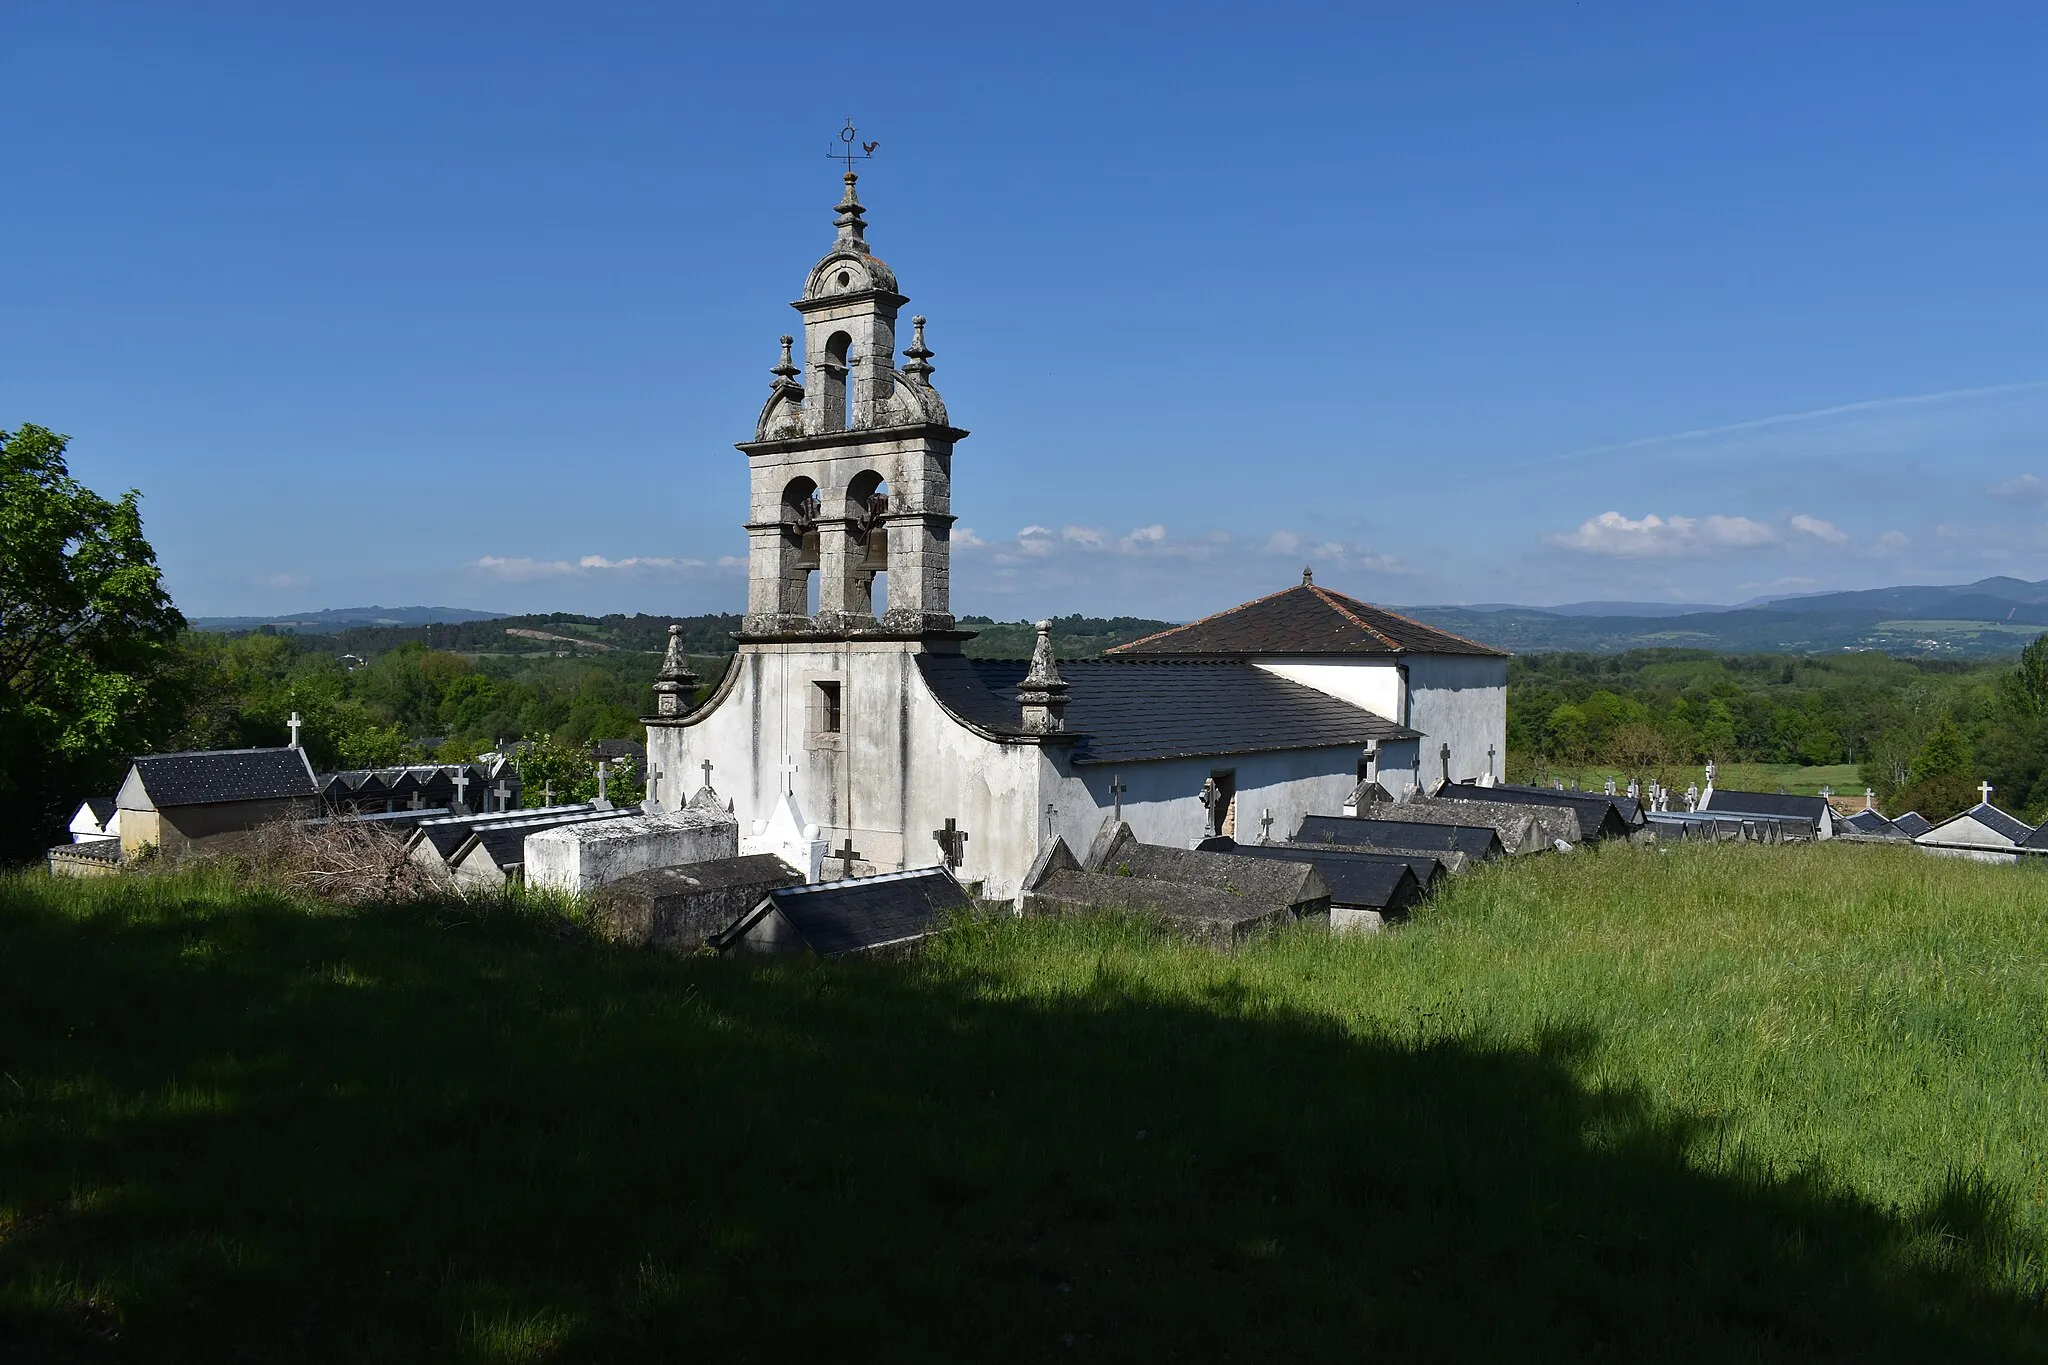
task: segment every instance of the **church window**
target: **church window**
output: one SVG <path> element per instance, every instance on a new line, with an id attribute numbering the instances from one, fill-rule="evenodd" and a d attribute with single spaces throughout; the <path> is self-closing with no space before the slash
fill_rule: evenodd
<path id="1" fill-rule="evenodd" d="M 836 332 L 827 340 L 822 368 L 826 371 L 824 390 L 827 405 L 824 427 L 827 431 L 851 429 L 853 413 L 853 375 L 856 358 L 853 352 L 853 340 L 847 332 Z"/>
<path id="2" fill-rule="evenodd" d="M 841 684 L 838 680 L 818 681 L 815 685 L 816 690 L 813 731 L 822 734 L 836 734 L 842 730 Z"/>
<path id="3" fill-rule="evenodd" d="M 838 273 L 837 280 L 838 287 L 844 288 L 849 286 L 851 281 L 850 273 L 842 270 Z"/>

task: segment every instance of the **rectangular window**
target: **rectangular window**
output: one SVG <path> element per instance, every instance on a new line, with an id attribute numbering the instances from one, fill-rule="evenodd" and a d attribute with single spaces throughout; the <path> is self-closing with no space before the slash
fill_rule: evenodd
<path id="1" fill-rule="evenodd" d="M 842 730 L 841 685 L 839 681 L 820 681 L 815 684 L 817 690 L 814 731 L 823 734 L 836 734 Z"/>

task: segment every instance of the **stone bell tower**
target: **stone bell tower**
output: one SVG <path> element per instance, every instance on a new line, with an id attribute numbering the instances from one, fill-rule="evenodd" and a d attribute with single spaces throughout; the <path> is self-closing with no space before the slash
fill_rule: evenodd
<path id="1" fill-rule="evenodd" d="M 950 481 L 953 446 L 969 433 L 954 427 L 934 386 L 922 317 L 913 318 L 913 337 L 901 369 L 895 365 L 896 323 L 905 299 L 890 268 L 870 251 L 854 173 L 848 170 L 836 221 L 837 240 L 811 271 L 795 308 L 803 319 L 803 371 L 791 357 L 795 338 L 783 336 L 781 358 L 753 440 L 738 446 L 750 463 L 749 594 L 742 639 L 874 637 L 899 640 L 953 632 L 949 596 Z"/>

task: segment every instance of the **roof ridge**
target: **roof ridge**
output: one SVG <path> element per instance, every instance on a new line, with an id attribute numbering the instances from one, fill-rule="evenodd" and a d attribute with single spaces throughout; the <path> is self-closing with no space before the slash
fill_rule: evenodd
<path id="1" fill-rule="evenodd" d="M 1105 655 L 1119 653 L 1237 613 L 1297 590 L 1303 585 L 1296 584 L 1188 622 L 1170 627 L 1166 630 L 1104 650 Z"/>
<path id="2" fill-rule="evenodd" d="M 1317 585 L 1303 584 L 1309 591 L 1342 616 L 1384 644 L 1395 653 L 1406 652 L 1400 644 L 1373 626 L 1343 604 L 1349 602 L 1361 606 L 1366 605 Z"/>
<path id="3" fill-rule="evenodd" d="M 1499 649 L 1401 614 L 1379 605 L 1364 602 L 1340 593 L 1330 593 L 1332 595 L 1405 623 L 1491 653 L 1507 653 Z M 1331 592 L 1316 584 L 1314 589 L 1319 592 Z"/>

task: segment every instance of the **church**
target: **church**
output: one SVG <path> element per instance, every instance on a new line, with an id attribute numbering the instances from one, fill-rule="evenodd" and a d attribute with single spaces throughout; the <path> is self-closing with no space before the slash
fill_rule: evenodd
<path id="1" fill-rule="evenodd" d="M 802 368 L 788 335 L 752 440 L 737 445 L 750 466 L 748 601 L 735 655 L 702 704 L 677 633 L 656 683 L 656 714 L 647 718 L 649 798 L 662 809 L 716 802 L 738 817 L 744 852 L 777 851 L 816 878 L 947 865 L 990 900 L 1014 897 L 1053 838 L 1085 850 L 1111 815 L 1125 820 L 1140 841 L 1186 847 L 1219 833 L 1247 844 L 1289 837 L 1307 815 L 1334 815 L 1365 781 L 1397 797 L 1447 781 L 1494 783 L 1504 760 L 1507 655 L 1318 586 L 1306 570 L 1298 585 L 1085 661 L 1057 661 L 1043 622 L 1030 661 L 968 659 L 949 601 L 954 450 L 970 433 L 955 426 L 937 389 L 921 316 L 898 365 L 899 280 L 867 244 L 865 214 L 849 169 L 832 247 L 811 270 L 794 308 L 802 319 Z"/>

